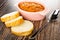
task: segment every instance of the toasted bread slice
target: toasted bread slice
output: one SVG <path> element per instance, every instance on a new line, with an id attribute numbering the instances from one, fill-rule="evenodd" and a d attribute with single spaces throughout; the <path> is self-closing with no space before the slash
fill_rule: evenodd
<path id="1" fill-rule="evenodd" d="M 23 17 L 21 16 L 18 17 L 9 21 L 5 22 L 6 27 L 16 26 L 22 24 L 24 21 Z"/>
<path id="2" fill-rule="evenodd" d="M 20 16 L 19 12 L 17 11 L 14 12 L 6 14 L 1 17 L 1 21 L 4 22 L 17 18 L 19 16 Z"/>
<path id="3" fill-rule="evenodd" d="M 25 20 L 23 24 L 13 27 L 11 27 L 11 32 L 16 35 L 19 36 L 27 36 L 31 34 L 33 30 L 33 23 L 29 21 Z"/>

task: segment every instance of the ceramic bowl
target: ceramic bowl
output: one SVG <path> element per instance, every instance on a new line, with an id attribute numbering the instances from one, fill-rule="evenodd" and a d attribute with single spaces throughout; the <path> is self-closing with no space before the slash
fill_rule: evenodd
<path id="1" fill-rule="evenodd" d="M 47 7 L 44 3 L 37 1 L 22 1 L 18 3 L 17 6 L 18 9 L 21 14 L 25 19 L 34 21 L 43 20 L 49 11 Z M 42 11 L 36 12 L 31 12 L 25 11 L 19 8 L 19 6 L 18 5 L 22 2 L 35 2 L 40 4 L 44 6 L 46 8 Z"/>

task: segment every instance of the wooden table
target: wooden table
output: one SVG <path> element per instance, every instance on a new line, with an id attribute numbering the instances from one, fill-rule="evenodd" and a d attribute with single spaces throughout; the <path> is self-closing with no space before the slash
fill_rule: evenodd
<path id="1" fill-rule="evenodd" d="M 36 36 L 35 40 L 60 40 L 60 22 L 56 21 L 57 22 L 52 22 L 47 25 L 46 28 L 45 28 Z M 18 37 L 12 34 L 11 33 L 10 28 L 6 28 L 4 24 L 4 22 L 3 24 L 0 20 L 0 40 L 25 40 L 26 37 Z M 1 15 L 11 12 L 16 10 L 14 9 L 10 6 L 8 2 L 7 1 L 5 5 L 3 5 L 4 7 L 0 9 L 0 16 L 3 16 Z M 44 21 L 33 21 L 34 26 L 34 30 L 36 30 L 40 27 L 42 26 L 40 25 L 43 25 L 47 22 L 45 20 L 47 19 L 42 20 Z"/>

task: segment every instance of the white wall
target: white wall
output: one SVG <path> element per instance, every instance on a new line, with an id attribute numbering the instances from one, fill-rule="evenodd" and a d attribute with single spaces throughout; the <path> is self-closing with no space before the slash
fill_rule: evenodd
<path id="1" fill-rule="evenodd" d="M 46 3 L 46 5 L 50 8 L 54 9 L 58 9 L 60 7 L 58 7 L 60 4 L 59 5 L 60 0 L 41 0 L 42 2 Z"/>

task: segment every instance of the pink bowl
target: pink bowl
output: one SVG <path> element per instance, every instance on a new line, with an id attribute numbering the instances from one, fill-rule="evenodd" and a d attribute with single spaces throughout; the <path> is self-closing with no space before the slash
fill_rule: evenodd
<path id="1" fill-rule="evenodd" d="M 17 4 L 17 7 L 23 17 L 26 19 L 34 21 L 43 20 L 44 19 L 46 15 L 49 11 L 45 4 L 42 3 L 37 1 L 31 1 L 34 2 L 39 3 L 45 7 L 46 8 L 42 11 L 38 12 L 28 12 L 23 10 L 18 7 L 18 5 L 20 2 Z M 23 2 L 32 2 L 30 1 L 20 1 Z"/>

